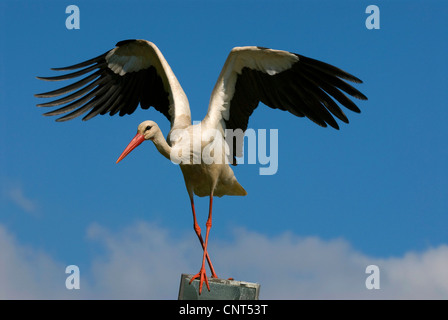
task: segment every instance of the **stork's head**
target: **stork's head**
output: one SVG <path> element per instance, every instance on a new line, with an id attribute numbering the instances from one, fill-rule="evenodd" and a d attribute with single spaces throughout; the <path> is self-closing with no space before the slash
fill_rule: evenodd
<path id="1" fill-rule="evenodd" d="M 154 138 L 154 136 L 159 129 L 158 125 L 153 121 L 148 120 L 143 122 L 138 126 L 137 133 L 137 135 L 142 135 L 144 136 L 144 140 L 153 140 Z"/>
<path id="2" fill-rule="evenodd" d="M 125 149 L 118 159 L 116 163 L 120 162 L 123 158 L 127 156 L 130 152 L 138 146 L 145 140 L 153 140 L 156 133 L 160 130 L 157 124 L 153 121 L 148 120 L 143 122 L 138 126 L 138 128 L 137 133 Z"/>

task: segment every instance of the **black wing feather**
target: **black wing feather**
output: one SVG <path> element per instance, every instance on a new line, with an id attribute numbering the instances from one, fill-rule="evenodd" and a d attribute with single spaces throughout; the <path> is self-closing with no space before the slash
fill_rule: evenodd
<path id="1" fill-rule="evenodd" d="M 64 71 L 73 70 L 85 67 L 99 62 L 104 61 L 104 59 L 108 53 L 108 52 L 105 53 L 96 57 L 80 63 L 73 65 L 65 67 L 55 68 L 51 68 L 51 70 L 58 71 Z"/>
<path id="2" fill-rule="evenodd" d="M 80 63 L 66 67 L 51 69 L 58 71 L 65 71 L 83 69 L 59 76 L 47 77 L 37 77 L 38 79 L 48 81 L 57 81 L 73 79 L 88 74 L 83 79 L 56 90 L 34 95 L 40 98 L 49 98 L 67 94 L 75 90 L 80 90 L 59 99 L 36 105 L 41 107 L 63 106 L 58 109 L 43 114 L 49 116 L 69 113 L 56 121 L 66 121 L 77 117 L 86 112 L 90 111 L 82 120 L 88 120 L 99 114 L 103 115 L 108 113 L 112 115 L 119 114 L 120 116 L 133 113 L 140 103 L 142 108 L 146 109 L 152 106 L 166 116 L 171 121 L 168 109 L 170 104 L 168 92 L 164 88 L 162 80 L 153 66 L 137 71 L 127 73 L 122 76 L 109 69 L 106 57 L 109 52 Z M 127 40 L 117 43 L 117 46 L 125 45 L 135 40 Z"/>
<path id="3" fill-rule="evenodd" d="M 335 101 L 350 110 L 359 113 L 360 109 L 356 105 L 344 92 L 356 99 L 367 100 L 366 96 L 347 82 L 362 83 L 360 79 L 332 65 L 300 55 L 294 54 L 300 59 L 288 69 L 273 75 L 247 67 L 243 68 L 237 77 L 234 94 L 230 102 L 229 118 L 224 120 L 227 129 L 235 130 L 240 128 L 243 132 L 247 129 L 249 117 L 260 102 L 272 108 L 287 111 L 299 117 L 306 117 L 322 127 L 329 125 L 338 130 L 339 126 L 333 116 L 346 123 L 350 121 Z M 234 156 L 239 154 L 242 149 L 242 145 L 237 146 L 234 139 L 233 148 L 233 164 L 237 164 Z"/>
<path id="4" fill-rule="evenodd" d="M 246 130 L 249 117 L 260 101 L 271 108 L 287 111 L 299 117 L 305 116 L 317 124 L 324 127 L 329 125 L 336 129 L 340 129 L 333 116 L 348 124 L 348 119 L 335 100 L 348 109 L 359 113 L 360 109 L 343 92 L 357 99 L 367 100 L 366 96 L 343 80 L 359 83 L 363 83 L 360 79 L 332 65 L 296 54 L 299 60 L 289 69 L 274 75 L 270 75 L 264 72 L 246 67 L 242 71 L 238 76 L 235 86 L 235 92 L 230 102 L 230 117 L 224 121 L 227 129 L 238 129 Z"/>

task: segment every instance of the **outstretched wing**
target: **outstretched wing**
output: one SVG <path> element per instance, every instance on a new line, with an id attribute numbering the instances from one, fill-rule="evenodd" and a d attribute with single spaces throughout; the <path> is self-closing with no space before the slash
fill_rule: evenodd
<path id="1" fill-rule="evenodd" d="M 235 130 L 239 129 L 243 132 L 247 129 L 249 118 L 260 102 L 272 108 L 287 111 L 299 117 L 306 117 L 322 127 L 329 125 L 336 129 L 340 128 L 333 116 L 348 124 L 348 119 L 336 101 L 348 109 L 359 113 L 360 109 L 342 92 L 359 99 L 367 100 L 366 96 L 343 80 L 359 83 L 363 83 L 360 79 L 332 65 L 294 53 L 260 47 L 237 47 L 232 49 L 225 63 L 212 93 L 208 112 L 203 124 L 223 131 L 227 129 Z M 233 148 L 233 157 L 242 155 L 242 139 L 238 139 L 232 142 Z"/>
<path id="2" fill-rule="evenodd" d="M 125 40 L 117 43 L 115 48 L 95 58 L 67 67 L 51 69 L 58 71 L 81 70 L 59 76 L 49 77 L 38 77 L 38 79 L 49 81 L 58 81 L 76 78 L 88 74 L 84 78 L 62 88 L 52 91 L 34 95 L 41 98 L 51 98 L 77 91 L 59 99 L 46 103 L 38 104 L 39 107 L 46 107 L 63 106 L 57 109 L 43 114 L 49 116 L 66 114 L 55 121 L 64 121 L 73 119 L 89 111 L 82 120 L 88 120 L 99 114 L 122 115 L 134 113 L 139 104 L 144 109 L 152 107 L 164 114 L 173 125 L 178 115 L 184 115 L 189 118 L 182 117 L 182 121 L 190 120 L 190 111 L 188 101 L 184 92 L 167 62 L 157 47 L 151 42 L 144 40 Z"/>

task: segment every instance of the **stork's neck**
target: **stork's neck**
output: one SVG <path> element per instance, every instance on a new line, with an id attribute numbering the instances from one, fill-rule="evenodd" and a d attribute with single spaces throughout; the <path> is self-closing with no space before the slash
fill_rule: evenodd
<path id="1" fill-rule="evenodd" d="M 153 142 L 160 153 L 168 159 L 170 159 L 171 149 L 171 148 L 168 144 L 161 131 L 159 129 L 155 135 L 154 134 L 154 139 L 152 139 Z"/>

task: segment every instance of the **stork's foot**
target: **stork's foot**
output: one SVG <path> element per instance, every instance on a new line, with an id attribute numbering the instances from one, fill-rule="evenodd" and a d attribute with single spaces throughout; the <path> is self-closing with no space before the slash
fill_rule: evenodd
<path id="1" fill-rule="evenodd" d="M 205 268 L 204 265 L 203 265 L 198 273 L 192 277 L 189 283 L 191 284 L 196 278 L 199 278 L 199 294 L 203 293 L 202 292 L 202 286 L 205 281 L 208 291 L 210 291 L 210 288 L 206 274 Z M 216 273 L 213 277 L 213 274 L 212 277 L 217 278 Z"/>
<path id="2" fill-rule="evenodd" d="M 216 278 L 217 280 L 218 277 L 214 271 L 215 270 L 211 270 L 212 273 L 211 278 Z"/>

